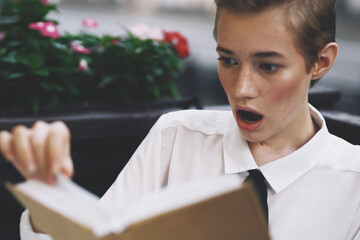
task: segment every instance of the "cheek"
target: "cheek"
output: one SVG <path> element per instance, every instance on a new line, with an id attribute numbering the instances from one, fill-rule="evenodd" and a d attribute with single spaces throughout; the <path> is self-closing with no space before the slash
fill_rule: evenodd
<path id="1" fill-rule="evenodd" d="M 303 102 L 306 98 L 308 87 L 307 81 L 305 77 L 298 77 L 300 76 L 296 74 L 292 74 L 288 73 L 290 74 L 285 74 L 281 77 L 281 81 L 278 81 L 276 85 L 273 85 L 270 91 L 271 91 L 271 100 L 276 103 L 285 103 L 285 105 Z"/>
<path id="2" fill-rule="evenodd" d="M 218 75 L 220 82 L 222 85 L 226 93 L 228 93 L 228 89 L 229 89 L 231 84 L 230 81 L 229 74 L 226 74 L 224 70 L 223 72 L 219 66 L 218 69 Z"/>

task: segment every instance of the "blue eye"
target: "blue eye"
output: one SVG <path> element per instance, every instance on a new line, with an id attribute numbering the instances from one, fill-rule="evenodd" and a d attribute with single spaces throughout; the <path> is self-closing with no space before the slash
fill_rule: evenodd
<path id="1" fill-rule="evenodd" d="M 231 58 L 222 57 L 218 58 L 218 61 L 222 61 L 225 65 L 229 65 L 229 66 L 233 65 L 237 65 L 237 62 L 233 59 Z"/>
<path id="2" fill-rule="evenodd" d="M 275 72 L 278 68 L 278 65 L 276 64 L 261 64 L 260 67 L 262 69 L 269 73 Z"/>

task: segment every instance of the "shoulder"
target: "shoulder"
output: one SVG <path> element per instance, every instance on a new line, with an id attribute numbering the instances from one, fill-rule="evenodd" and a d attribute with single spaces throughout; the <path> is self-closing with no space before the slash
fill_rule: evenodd
<path id="1" fill-rule="evenodd" d="M 333 149 L 337 149 L 338 154 L 340 154 L 346 156 L 350 156 L 359 158 L 360 161 L 360 146 L 358 145 L 354 145 L 339 137 L 332 134 L 331 133 L 329 139 L 330 147 Z"/>
<path id="2" fill-rule="evenodd" d="M 201 132 L 205 134 L 222 134 L 229 122 L 232 117 L 232 111 L 201 110 L 182 110 L 165 114 L 160 117 L 157 123 L 162 129 L 171 128 L 177 128 L 181 127 L 186 128 L 190 130 Z"/>
<path id="3" fill-rule="evenodd" d="M 315 152 L 318 152 L 320 159 L 319 163 L 321 167 L 329 168 L 334 170 L 358 172 L 360 177 L 360 146 L 352 144 L 341 138 L 330 133 L 327 128 L 326 123 L 324 118 L 320 112 L 310 105 L 310 109 L 312 118 L 316 121 L 321 128 L 317 135 L 316 148 Z M 313 156 L 316 155 L 313 151 Z"/>
<path id="4" fill-rule="evenodd" d="M 323 159 L 322 162 L 338 170 L 350 171 L 354 171 L 360 173 L 360 145 L 354 145 L 350 143 L 343 139 L 329 133 L 328 141 L 325 142 L 326 146 L 326 153 L 327 157 Z"/>

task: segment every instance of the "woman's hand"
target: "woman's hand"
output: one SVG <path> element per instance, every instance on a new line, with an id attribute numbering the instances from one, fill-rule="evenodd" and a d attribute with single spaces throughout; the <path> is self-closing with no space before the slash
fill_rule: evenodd
<path id="1" fill-rule="evenodd" d="M 60 172 L 71 178 L 73 174 L 73 165 L 70 153 L 70 131 L 63 122 L 56 122 L 49 124 L 42 121 L 38 121 L 30 129 L 20 125 L 15 127 L 11 132 L 3 131 L 0 132 L 0 150 L 4 157 L 11 162 L 26 179 L 35 178 L 51 184 L 56 183 L 56 174 Z"/>

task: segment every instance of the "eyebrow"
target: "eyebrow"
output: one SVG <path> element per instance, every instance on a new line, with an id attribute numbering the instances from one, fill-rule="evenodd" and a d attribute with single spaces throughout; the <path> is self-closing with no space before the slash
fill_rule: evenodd
<path id="1" fill-rule="evenodd" d="M 234 51 L 233 53 L 232 51 L 219 46 L 217 47 L 216 48 L 217 53 L 218 52 L 222 52 L 227 54 L 234 55 Z"/>
<path id="2" fill-rule="evenodd" d="M 277 52 L 269 51 L 271 52 L 260 52 L 253 54 L 254 56 L 259 57 L 274 57 L 285 58 L 285 56 Z"/>
<path id="3" fill-rule="evenodd" d="M 285 58 L 285 56 L 277 52 L 271 51 L 267 51 L 269 52 L 260 52 L 253 54 L 253 56 L 258 57 L 268 58 L 273 57 Z M 234 52 L 225 48 L 219 46 L 215 48 L 217 52 L 222 52 L 227 54 L 234 55 Z"/>

